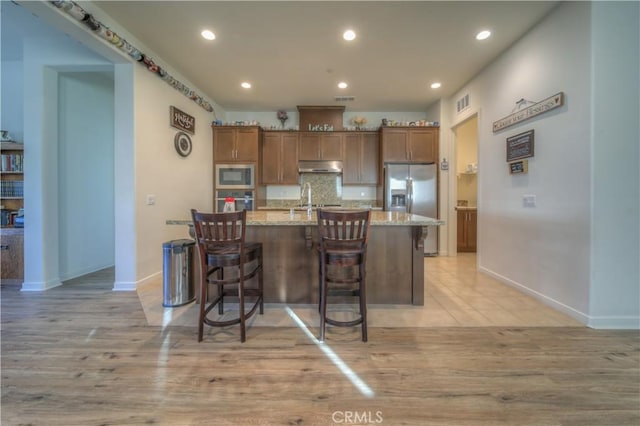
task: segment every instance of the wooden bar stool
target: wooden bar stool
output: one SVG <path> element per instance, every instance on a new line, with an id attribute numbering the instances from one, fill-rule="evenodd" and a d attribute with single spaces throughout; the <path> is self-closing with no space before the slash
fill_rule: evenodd
<path id="1" fill-rule="evenodd" d="M 318 229 L 318 248 L 320 256 L 320 341 L 324 341 L 326 324 L 343 327 L 353 326 L 361 324 L 362 330 L 362 341 L 367 342 L 366 282 L 365 275 L 367 242 L 370 223 L 370 210 L 348 211 L 336 211 L 317 209 Z M 336 295 L 345 296 L 357 296 L 359 300 L 359 317 L 350 321 L 341 321 L 327 317 L 327 297 Z"/>
<path id="2" fill-rule="evenodd" d="M 240 323 L 241 342 L 246 341 L 245 323 L 256 311 L 259 306 L 259 313 L 263 315 L 263 268 L 262 243 L 252 242 L 245 242 L 246 218 L 246 211 L 219 213 L 201 213 L 193 209 L 191 211 L 197 248 L 200 256 L 200 303 L 198 341 L 202 341 L 204 324 L 215 327 L 222 327 Z M 228 320 L 214 320 L 208 317 L 211 310 L 218 304 L 218 314 L 223 315 L 223 305 L 225 296 L 237 297 L 239 301 L 239 317 Z M 210 283 L 218 287 L 217 297 L 212 301 L 208 302 L 208 289 Z M 258 288 L 246 288 L 245 283 L 257 275 L 258 277 Z M 255 298 L 250 310 L 245 313 L 245 297 Z"/>

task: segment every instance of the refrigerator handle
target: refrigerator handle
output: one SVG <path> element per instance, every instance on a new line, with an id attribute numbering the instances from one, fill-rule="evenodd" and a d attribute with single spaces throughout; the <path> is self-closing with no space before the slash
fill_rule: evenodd
<path id="1" fill-rule="evenodd" d="M 408 197 L 407 213 L 412 213 L 413 205 L 413 182 L 411 178 L 410 178 L 408 179 L 407 180 L 407 199 Z"/>

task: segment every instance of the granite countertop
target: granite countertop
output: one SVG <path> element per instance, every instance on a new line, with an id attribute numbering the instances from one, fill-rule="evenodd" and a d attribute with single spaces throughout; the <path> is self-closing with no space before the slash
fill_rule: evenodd
<path id="1" fill-rule="evenodd" d="M 289 211 L 247 211 L 247 226 L 284 226 L 317 225 L 317 220 L 315 210 L 309 218 L 306 211 L 295 211 L 292 216 Z M 444 221 L 423 216 L 398 212 L 372 210 L 371 215 L 371 226 L 434 226 L 445 225 Z M 166 225 L 191 225 L 193 220 L 187 219 L 170 219 L 166 221 Z"/>

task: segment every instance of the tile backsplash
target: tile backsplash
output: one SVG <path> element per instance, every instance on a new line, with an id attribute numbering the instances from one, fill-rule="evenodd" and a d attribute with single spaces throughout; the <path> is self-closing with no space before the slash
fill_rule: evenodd
<path id="1" fill-rule="evenodd" d="M 312 200 L 312 204 L 330 205 L 328 204 L 338 205 L 342 205 L 342 175 L 335 173 L 300 173 L 300 180 L 301 188 L 304 188 L 305 184 L 309 183 L 311 187 Z M 302 202 L 306 204 L 307 197 L 306 192 L 303 200 L 301 197 Z"/>
<path id="2" fill-rule="evenodd" d="M 300 176 L 300 185 L 272 186 L 268 186 L 266 194 L 265 207 L 270 208 L 286 208 L 297 207 L 307 202 L 306 193 L 303 201 L 301 197 L 301 189 L 305 182 L 309 182 L 312 188 L 312 204 L 336 204 L 346 207 L 362 208 L 367 206 L 380 207 L 377 203 L 376 198 L 376 187 L 370 187 L 342 186 L 342 176 L 337 174 L 315 173 L 305 173 Z"/>

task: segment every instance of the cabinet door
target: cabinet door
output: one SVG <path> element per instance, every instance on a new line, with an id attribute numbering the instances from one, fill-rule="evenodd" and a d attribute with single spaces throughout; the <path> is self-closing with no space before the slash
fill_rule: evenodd
<path id="1" fill-rule="evenodd" d="M 404 162 L 409 160 L 408 153 L 408 147 L 409 139 L 408 131 L 399 129 L 397 130 L 390 130 L 384 129 L 382 135 L 382 152 L 383 162 Z"/>
<path id="2" fill-rule="evenodd" d="M 355 133 L 351 134 L 346 134 L 344 138 L 343 179 L 343 184 L 348 185 L 353 185 L 357 184 L 362 185 L 376 185 L 378 182 L 379 158 L 379 139 L 377 133 Z"/>
<path id="3" fill-rule="evenodd" d="M 409 130 L 410 134 L 409 140 L 410 142 L 409 148 L 410 152 L 410 161 L 415 162 L 423 162 L 432 163 L 436 161 L 436 147 L 437 131 L 434 129 L 427 128 L 429 129 L 421 129 Z"/>
<path id="4" fill-rule="evenodd" d="M 343 134 L 323 134 L 321 140 L 321 147 L 320 151 L 322 160 L 343 160 Z"/>
<path id="5" fill-rule="evenodd" d="M 258 138 L 258 133 L 257 129 L 237 129 L 235 145 L 236 153 L 235 161 L 250 162 L 254 162 L 258 161 L 258 147 L 259 143 Z"/>
<path id="6" fill-rule="evenodd" d="M 477 211 L 473 210 L 458 210 L 457 215 L 457 252 L 476 252 L 477 246 Z"/>
<path id="7" fill-rule="evenodd" d="M 476 252 L 477 248 L 477 211 L 469 211 L 468 217 L 467 236 L 467 245 L 468 251 L 472 252 Z"/>
<path id="8" fill-rule="evenodd" d="M 214 162 L 231 162 L 235 161 L 235 129 L 227 128 L 214 128 L 213 136 L 214 148 Z"/>
<path id="9" fill-rule="evenodd" d="M 262 184 L 279 184 L 280 182 L 281 171 L 280 167 L 281 139 L 281 135 L 273 133 L 265 133 L 263 138 L 262 147 L 262 163 L 261 167 L 262 171 Z"/>
<path id="10" fill-rule="evenodd" d="M 280 167 L 281 171 L 281 177 L 280 184 L 290 184 L 294 185 L 298 184 L 299 177 L 298 168 L 298 133 L 293 134 L 286 134 L 282 136 L 281 145 L 281 163 Z"/>
<path id="11" fill-rule="evenodd" d="M 466 240 L 466 211 L 458 210 L 457 213 L 457 251 L 462 252 L 466 251 L 467 247 Z"/>
<path id="12" fill-rule="evenodd" d="M 299 141 L 299 160 L 320 160 L 321 158 L 320 148 L 321 144 L 321 134 L 301 134 Z"/>
<path id="13" fill-rule="evenodd" d="M 359 184 L 360 182 L 362 153 L 361 152 L 362 147 L 361 143 L 360 134 L 345 134 L 344 143 L 343 176 L 343 184 L 347 185 L 352 184 Z"/>
<path id="14" fill-rule="evenodd" d="M 379 178 L 379 137 L 377 133 L 366 133 L 361 135 L 361 151 L 360 174 L 360 183 L 370 185 L 377 185 Z"/>

